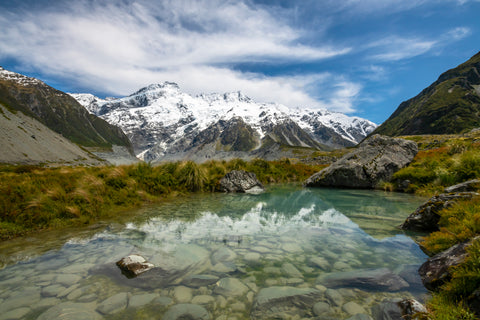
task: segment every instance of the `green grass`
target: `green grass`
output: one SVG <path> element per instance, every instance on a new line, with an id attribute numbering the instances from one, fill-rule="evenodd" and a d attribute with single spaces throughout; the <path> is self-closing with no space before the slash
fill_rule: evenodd
<path id="1" fill-rule="evenodd" d="M 472 133 L 467 135 L 447 136 L 426 136 L 406 137 L 419 143 L 420 150 L 410 165 L 400 170 L 393 175 L 393 182 L 397 184 L 405 180 L 409 180 L 412 183 L 407 191 L 416 193 L 420 195 L 430 195 L 436 193 L 442 192 L 444 188 L 470 179 L 480 177 L 480 145 L 478 142 L 479 133 Z"/>
<path id="2" fill-rule="evenodd" d="M 248 162 L 238 159 L 227 161 L 211 161 L 201 164 L 190 161 L 184 162 L 166 163 L 155 167 L 145 163 L 127 166 L 46 168 L 35 166 L 0 166 L 0 240 L 9 239 L 35 230 L 87 224 L 106 218 L 112 217 L 117 211 L 164 199 L 169 196 L 193 192 L 211 192 L 216 190 L 220 179 L 230 170 L 241 169 L 254 172 L 263 184 L 302 181 L 322 167 L 293 163 L 288 160 L 274 161 L 255 160 Z"/>

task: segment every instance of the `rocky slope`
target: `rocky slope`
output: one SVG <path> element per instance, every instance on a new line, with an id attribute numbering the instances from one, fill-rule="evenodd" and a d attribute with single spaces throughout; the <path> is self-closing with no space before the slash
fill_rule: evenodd
<path id="1" fill-rule="evenodd" d="M 0 67 L 0 103 L 12 113 L 20 112 L 27 116 L 35 119 L 49 128 L 71 141 L 79 145 L 86 147 L 108 149 L 115 145 L 123 147 L 133 152 L 129 139 L 120 128 L 110 124 L 96 116 L 86 111 L 77 101 L 67 94 L 51 87 L 39 80 L 6 70 Z"/>
<path id="2" fill-rule="evenodd" d="M 147 161 L 175 160 L 188 158 L 198 161 L 204 161 L 211 158 L 254 157 L 273 159 L 288 155 L 288 147 L 309 148 L 320 150 L 355 145 L 373 130 L 376 125 L 368 120 L 322 110 L 297 109 L 292 110 L 282 105 L 273 103 L 258 103 L 239 92 L 220 94 L 205 94 L 194 97 L 182 92 L 176 83 L 166 82 L 159 84 L 154 84 L 144 88 L 127 97 L 116 99 L 109 98 L 104 100 L 89 94 L 70 94 L 92 113 L 112 124 L 120 126 L 131 140 L 138 156 Z"/>
<path id="3" fill-rule="evenodd" d="M 76 165 L 80 164 L 85 165 L 96 165 L 105 164 L 105 162 L 84 150 L 61 135 L 53 131 L 38 121 L 19 112 L 13 113 L 0 104 L 0 146 L 0 163 L 11 164 L 55 164 Z"/>
<path id="4" fill-rule="evenodd" d="M 373 133 L 393 136 L 404 135 L 433 134 L 447 134 L 464 132 L 480 126 L 480 51 L 466 62 L 444 73 L 431 85 L 415 97 L 400 104 L 396 111 L 381 125 Z"/>

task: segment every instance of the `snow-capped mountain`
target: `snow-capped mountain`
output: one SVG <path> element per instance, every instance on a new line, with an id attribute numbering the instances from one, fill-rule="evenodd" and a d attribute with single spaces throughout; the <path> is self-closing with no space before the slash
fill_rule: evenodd
<path id="1" fill-rule="evenodd" d="M 215 157 L 258 157 L 274 158 L 280 146 L 306 147 L 323 150 L 334 147 L 353 146 L 375 129 L 376 125 L 367 120 L 325 110 L 301 109 L 293 110 L 277 103 L 258 103 L 239 92 L 220 94 L 203 94 L 194 97 L 181 91 L 177 84 L 169 82 L 158 84 L 152 84 L 126 97 L 101 99 L 90 94 L 70 94 L 92 113 L 113 124 L 120 126 L 131 140 L 138 156 L 147 161 L 175 160 L 188 158 L 200 161 Z"/>

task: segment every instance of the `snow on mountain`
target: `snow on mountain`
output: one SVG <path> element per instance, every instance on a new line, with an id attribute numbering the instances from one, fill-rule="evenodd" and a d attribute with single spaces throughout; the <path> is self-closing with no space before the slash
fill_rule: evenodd
<path id="1" fill-rule="evenodd" d="M 46 84 L 40 80 L 20 74 L 7 70 L 0 66 L 0 79 L 11 80 L 12 80 L 24 86 L 33 84 L 38 85 L 45 85 L 46 87 Z"/>
<path id="2" fill-rule="evenodd" d="M 323 143 L 331 147 L 353 146 L 362 140 L 367 134 L 375 129 L 376 125 L 367 120 L 325 110 L 301 109 L 292 109 L 276 103 L 257 103 L 240 92 L 203 94 L 194 97 L 181 91 L 177 84 L 168 82 L 153 84 L 141 89 L 129 96 L 116 99 L 112 98 L 101 99 L 90 94 L 70 94 L 92 113 L 122 128 L 132 142 L 138 156 L 149 161 L 158 161 L 164 159 L 178 159 L 201 154 L 207 159 L 220 151 L 240 152 L 254 151 L 262 148 L 266 141 L 294 146 L 321 148 Z"/>

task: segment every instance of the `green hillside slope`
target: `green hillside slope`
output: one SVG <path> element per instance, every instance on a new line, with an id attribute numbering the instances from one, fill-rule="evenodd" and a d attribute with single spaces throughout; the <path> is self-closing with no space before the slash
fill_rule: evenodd
<path id="1" fill-rule="evenodd" d="M 425 134 L 449 134 L 465 132 L 480 126 L 480 51 L 466 62 L 444 73 L 431 85 L 415 97 L 400 104 L 396 111 L 381 125 L 371 134 L 382 134 L 391 136 Z"/>

